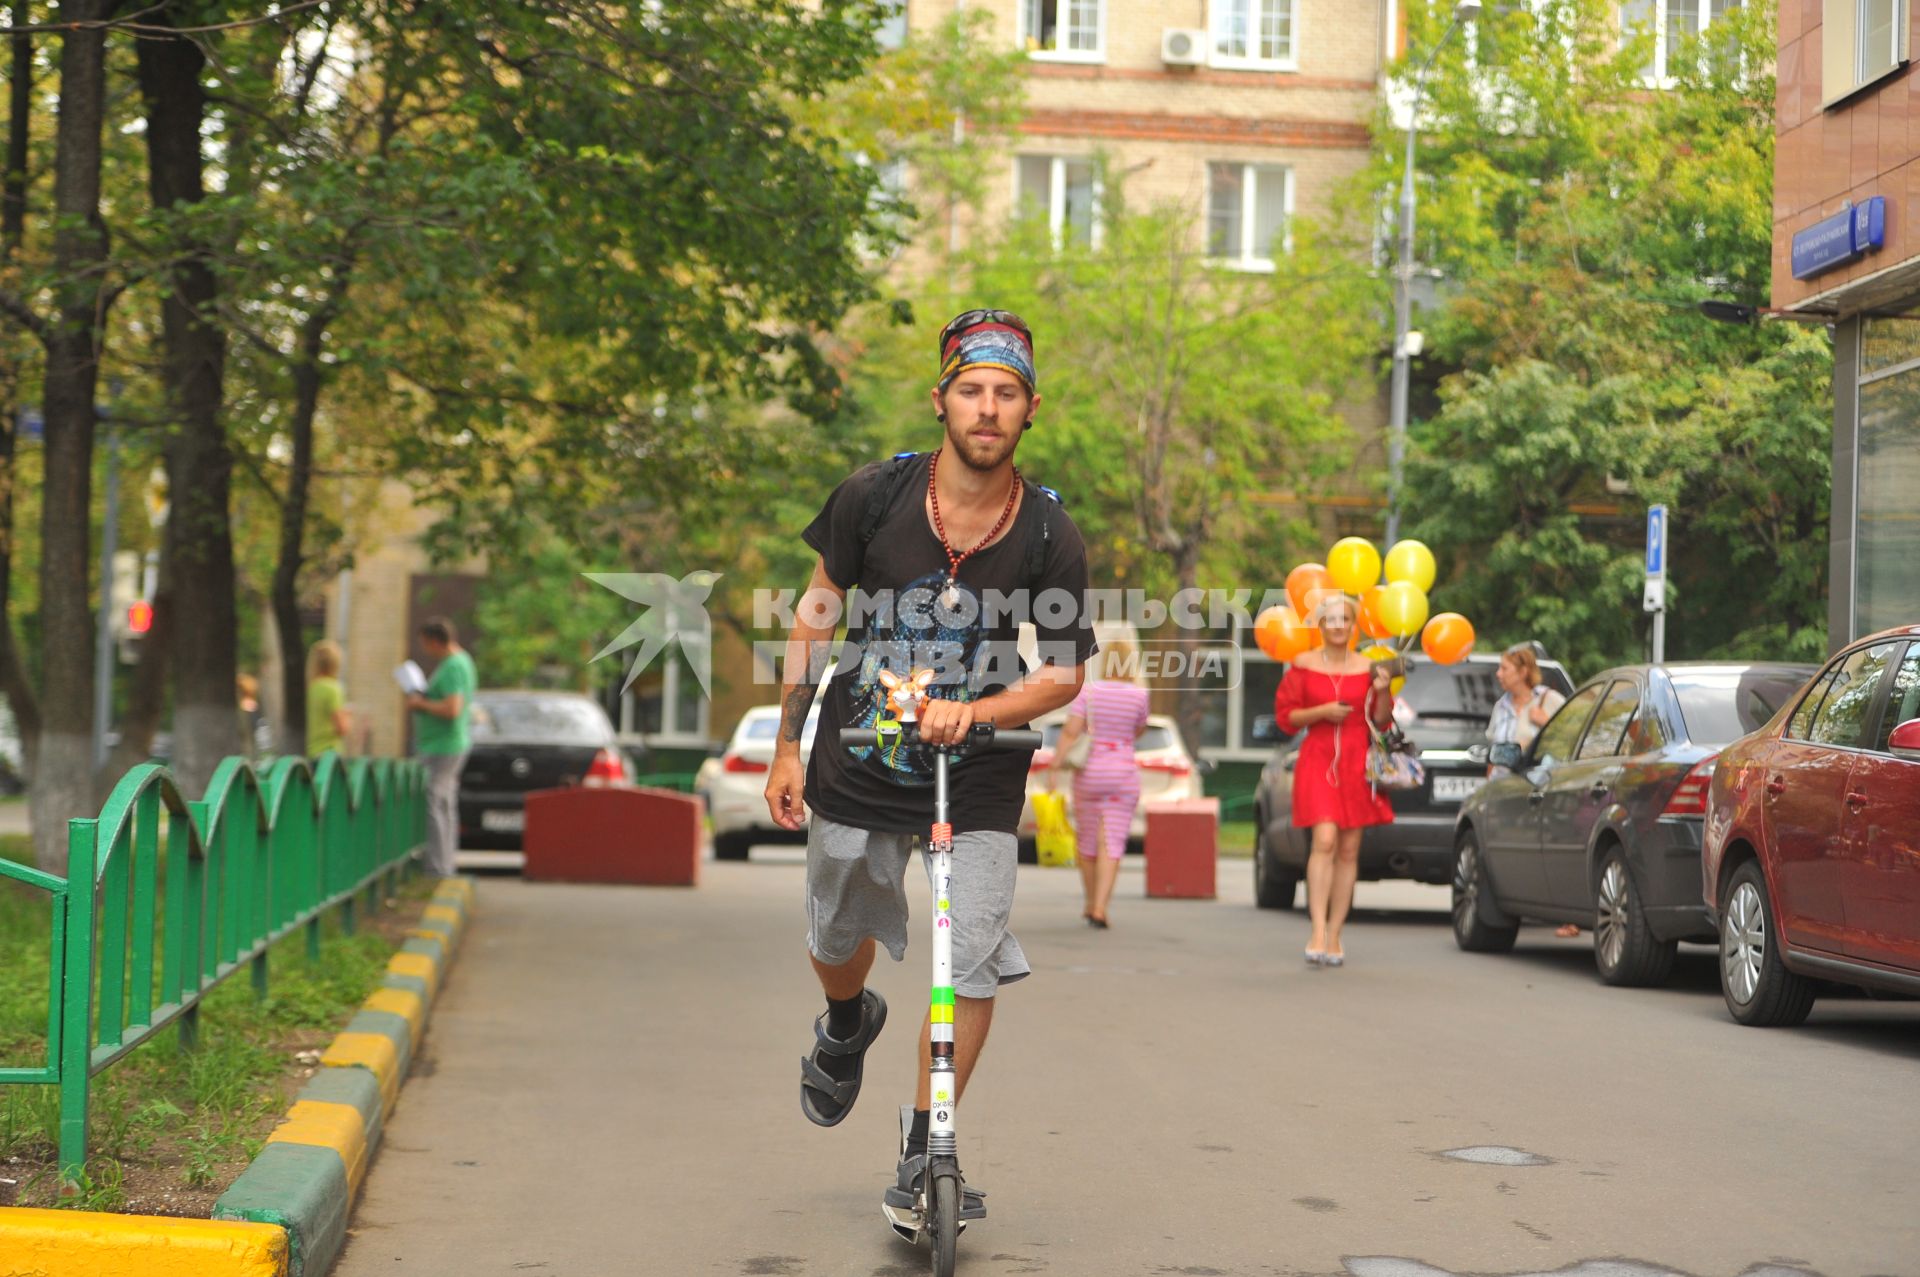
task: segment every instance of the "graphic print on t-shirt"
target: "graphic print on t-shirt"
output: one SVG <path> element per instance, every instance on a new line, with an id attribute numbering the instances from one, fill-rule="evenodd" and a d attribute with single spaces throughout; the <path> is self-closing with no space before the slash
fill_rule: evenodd
<path id="1" fill-rule="evenodd" d="M 940 596 L 946 585 L 946 574 L 935 572 L 913 579 L 900 593 L 891 609 L 869 627 L 858 676 L 851 687 L 853 717 L 849 725 L 868 729 L 887 716 L 887 690 L 879 680 L 882 669 L 903 680 L 922 670 L 933 670 L 934 677 L 926 698 L 970 702 L 979 694 L 969 677 L 985 637 L 980 599 L 963 581 L 954 583 L 955 604 L 951 609 L 942 605 Z M 887 747 L 865 746 L 851 750 L 861 760 L 876 755 L 892 781 L 903 784 L 927 784 L 934 772 L 927 752 L 901 743 Z"/>

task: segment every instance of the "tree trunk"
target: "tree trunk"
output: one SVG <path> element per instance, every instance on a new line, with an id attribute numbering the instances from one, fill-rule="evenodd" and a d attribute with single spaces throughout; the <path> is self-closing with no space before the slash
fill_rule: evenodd
<path id="1" fill-rule="evenodd" d="M 1203 694 L 1195 678 L 1190 674 L 1179 684 L 1175 697 L 1175 717 L 1189 754 L 1197 760 L 1202 746 Z M 1201 545 L 1197 539 L 1190 538 L 1181 542 L 1171 557 L 1176 579 L 1176 592 L 1196 587 Z M 1186 626 L 1176 626 L 1176 644 L 1181 656 L 1182 668 L 1190 672 L 1195 669 L 1200 638 L 1196 631 Z"/>
<path id="2" fill-rule="evenodd" d="M 14 531 L 15 457 L 20 367 L 9 350 L 0 369 L 0 691 L 12 712 L 25 757 L 27 779 L 31 779 L 40 730 L 39 709 L 16 642 L 11 613 L 11 578 Z M 32 97 L 33 44 L 30 32 L 11 36 L 10 113 L 4 175 L 0 173 L 0 263 L 11 264 L 23 245 Z M 15 5 L 9 15 L 16 26 L 30 21 L 27 5 Z"/>
<path id="3" fill-rule="evenodd" d="M 75 24 L 62 32 L 61 73 L 54 166 L 55 226 L 53 253 L 57 291 L 57 322 L 48 337 L 44 395 L 45 430 L 41 576 L 41 624 L 45 650 L 40 744 L 29 802 L 38 863 L 57 870 L 64 865 L 66 821 L 89 814 L 92 766 L 90 733 L 93 690 L 93 616 L 89 598 L 91 469 L 94 440 L 97 351 L 107 246 L 99 211 L 105 78 L 105 31 L 82 24 L 104 18 L 112 0 L 66 0 L 61 17 Z"/>
<path id="4" fill-rule="evenodd" d="M 279 745 L 284 753 L 306 752 L 305 653 L 299 615 L 298 580 L 304 561 L 304 527 L 309 505 L 313 470 L 314 424 L 322 381 L 318 358 L 334 305 L 331 301 L 304 324 L 293 373 L 295 401 L 291 424 L 291 460 L 287 491 L 282 504 L 279 555 L 272 586 L 272 605 L 281 653 L 284 709 Z"/>
<path id="5" fill-rule="evenodd" d="M 162 310 L 166 389 L 176 429 L 166 451 L 171 506 L 168 529 L 174 666 L 174 770 L 186 793 L 198 796 L 222 757 L 243 750 L 236 696 L 237 605 L 230 516 L 232 456 L 222 421 L 225 334 L 210 318 L 218 287 L 204 248 L 196 242 L 185 248 L 172 266 Z M 136 42 L 140 85 L 146 107 L 151 199 L 156 208 L 176 210 L 203 200 L 204 53 L 186 38 L 143 38 Z"/>

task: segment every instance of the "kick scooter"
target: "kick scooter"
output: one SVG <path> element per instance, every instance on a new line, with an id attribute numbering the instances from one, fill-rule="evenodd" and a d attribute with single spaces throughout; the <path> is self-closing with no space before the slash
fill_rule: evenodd
<path id="1" fill-rule="evenodd" d="M 957 1237 L 968 1219 L 984 1217 L 984 1206 L 966 1201 L 957 1159 L 956 1114 L 958 1096 L 954 1054 L 954 1001 L 950 905 L 953 839 L 948 812 L 948 766 L 950 753 L 978 750 L 1038 749 L 1042 742 L 1042 733 L 1030 730 L 997 730 L 992 724 L 975 724 L 962 744 L 955 746 L 921 746 L 914 723 L 883 720 L 872 727 L 841 729 L 841 744 L 852 747 L 873 746 L 883 750 L 927 747 L 934 753 L 934 819 L 927 843 L 929 870 L 933 890 L 928 1162 L 916 1200 L 896 1202 L 892 1191 L 883 1209 L 896 1233 L 914 1243 L 924 1234 L 931 1243 L 934 1277 L 953 1277 Z"/>

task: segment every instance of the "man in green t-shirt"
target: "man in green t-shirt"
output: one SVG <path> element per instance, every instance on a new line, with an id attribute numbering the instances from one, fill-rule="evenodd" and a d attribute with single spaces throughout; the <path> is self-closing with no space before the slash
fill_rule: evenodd
<path id="1" fill-rule="evenodd" d="M 420 635 L 425 652 L 436 664 L 424 693 L 409 693 L 405 702 L 414 715 L 415 750 L 428 772 L 428 826 L 427 859 L 430 871 L 444 877 L 454 875 L 458 830 L 458 782 L 469 747 L 469 724 L 473 699 L 477 686 L 477 671 L 470 655 L 457 644 L 454 625 L 446 618 L 435 618 L 421 626 Z"/>

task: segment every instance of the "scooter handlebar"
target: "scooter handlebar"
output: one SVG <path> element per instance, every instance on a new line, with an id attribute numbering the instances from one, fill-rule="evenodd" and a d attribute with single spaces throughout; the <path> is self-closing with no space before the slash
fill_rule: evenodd
<path id="1" fill-rule="evenodd" d="M 959 748 L 993 751 L 1036 750 L 1042 747 L 1044 736 L 1040 731 L 1025 729 L 998 729 L 993 724 L 975 723 Z M 842 745 L 852 747 L 875 745 L 882 733 L 874 727 L 861 728 L 841 728 L 839 734 Z M 919 744 L 915 724 L 907 723 L 900 726 L 900 739 L 909 744 Z"/>

